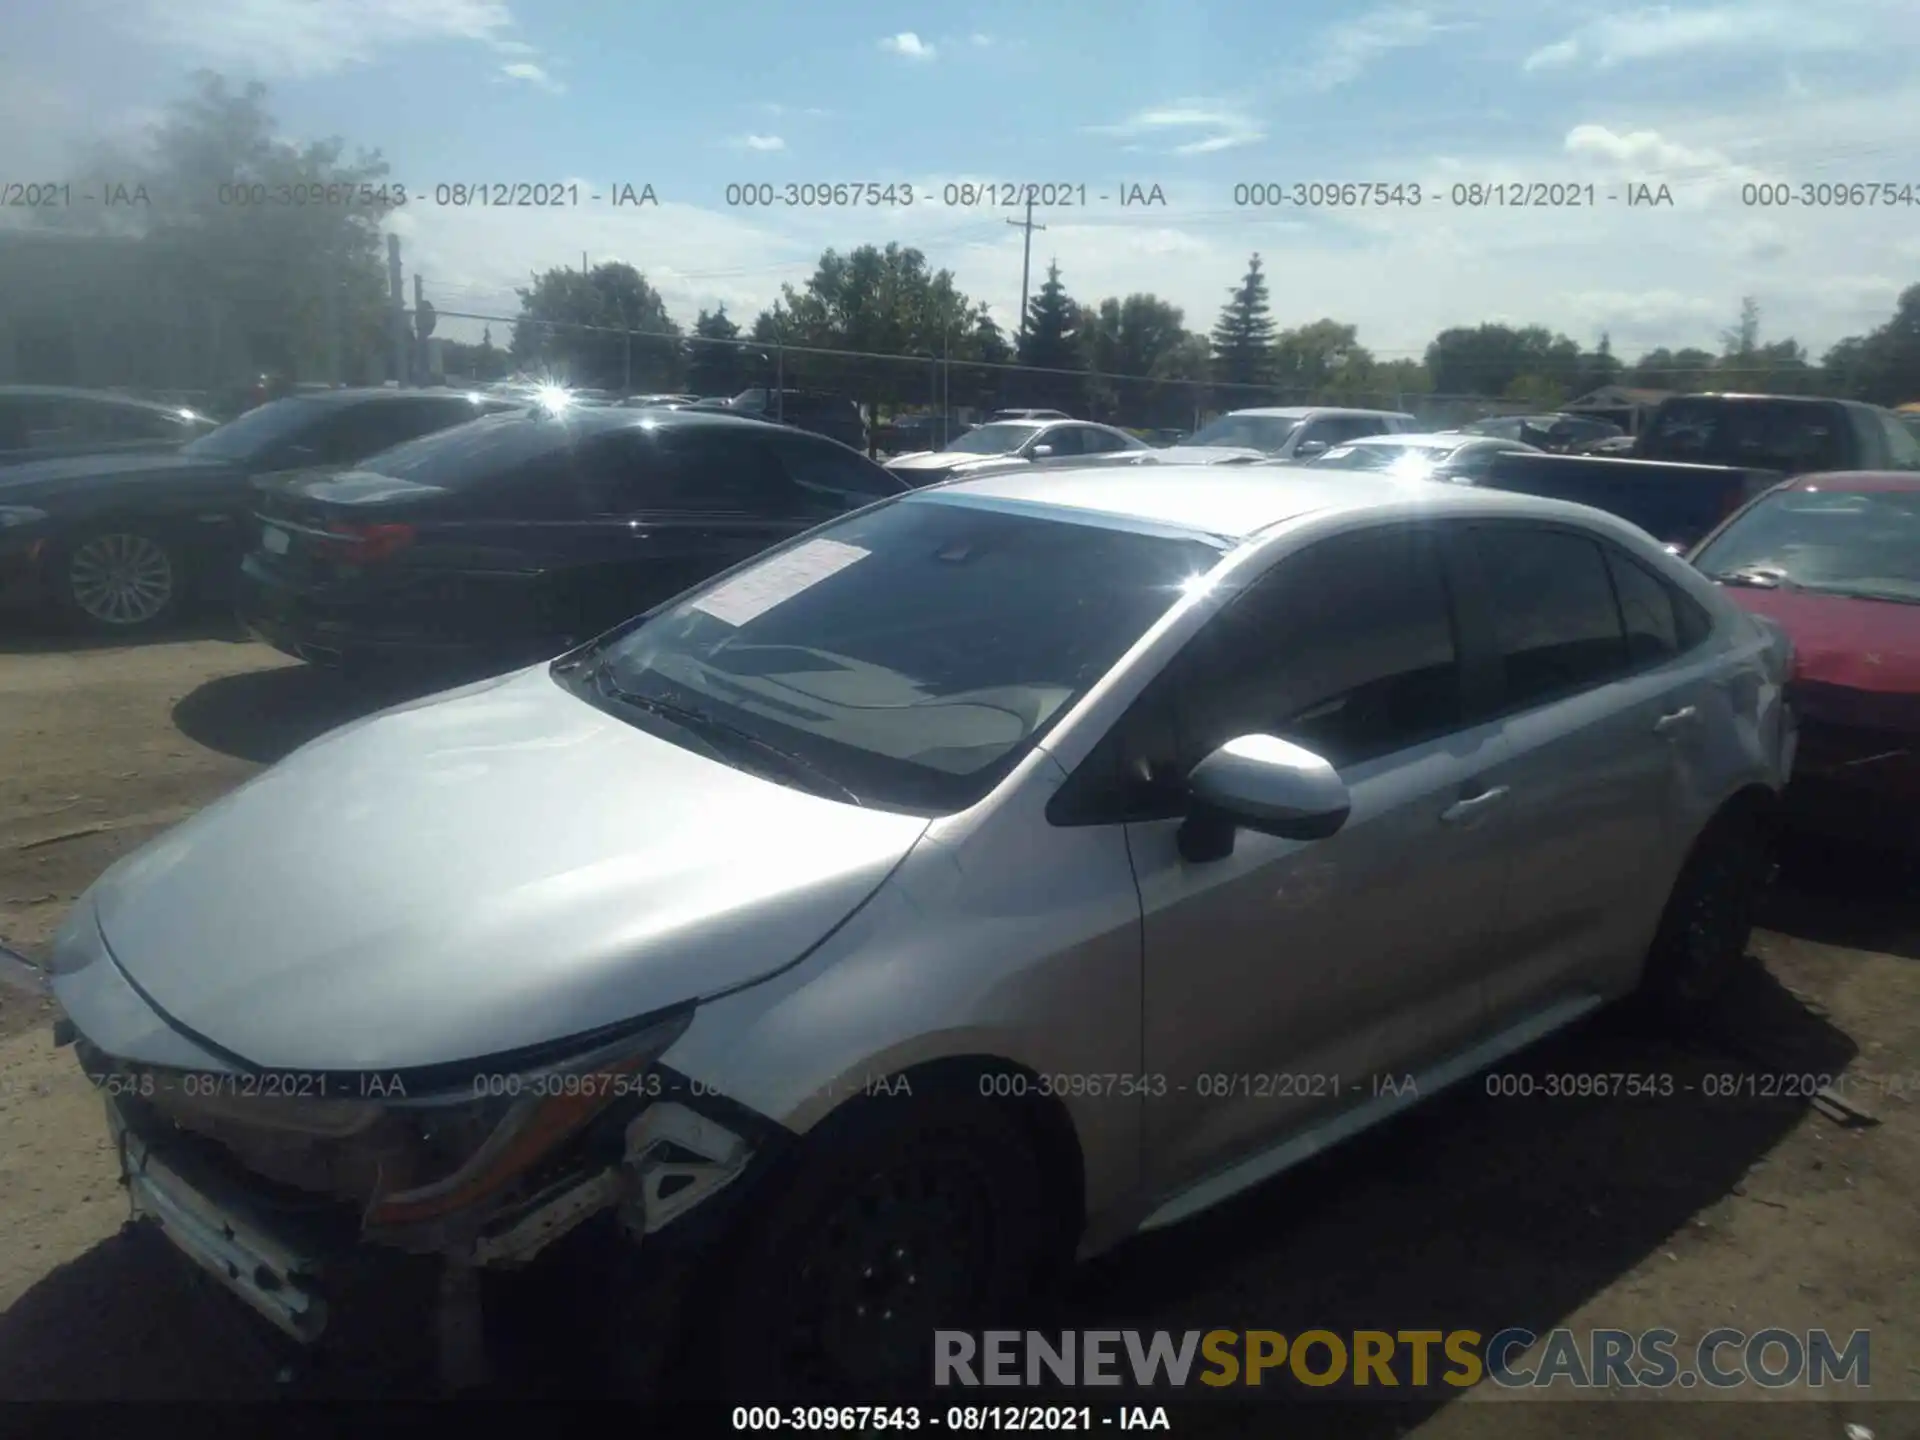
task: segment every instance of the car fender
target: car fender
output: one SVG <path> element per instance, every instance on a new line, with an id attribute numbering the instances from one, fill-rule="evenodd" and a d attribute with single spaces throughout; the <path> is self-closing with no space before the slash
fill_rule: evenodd
<path id="1" fill-rule="evenodd" d="M 705 1003 L 661 1062 L 696 1085 L 803 1136 L 846 1103 L 911 1103 L 913 1068 L 959 1059 L 979 1063 L 982 1103 L 1058 1104 L 1065 1110 L 1081 1154 L 1090 1230 L 1097 1229 L 1139 1191 L 1143 1004 L 1139 904 L 1121 827 L 1053 827 L 1044 810 L 1065 773 L 1037 749 L 999 789 L 972 811 L 936 822 L 873 898 L 798 966 Z M 1035 1080 L 996 1079 L 994 1067 L 1017 1067 Z"/>

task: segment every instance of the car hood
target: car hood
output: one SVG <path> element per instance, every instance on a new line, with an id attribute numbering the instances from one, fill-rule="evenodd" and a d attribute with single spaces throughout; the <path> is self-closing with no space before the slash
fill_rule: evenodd
<path id="1" fill-rule="evenodd" d="M 1155 452 L 1156 456 L 1165 463 L 1182 464 L 1209 464 L 1259 461 L 1272 458 L 1269 453 L 1248 447 L 1176 445 L 1162 448 Z"/>
<path id="2" fill-rule="evenodd" d="M 140 451 L 65 457 L 20 463 L 0 469 L 0 503 L 23 503 L 42 497 L 116 485 L 135 479 L 167 479 L 190 475 L 230 474 L 232 467 L 217 461 L 193 460 L 173 451 Z"/>
<path id="3" fill-rule="evenodd" d="M 1723 591 L 1742 608 L 1777 622 L 1794 642 L 1797 660 L 1796 677 L 1802 681 L 1868 692 L 1920 696 L 1920 605 L 1820 594 L 1815 592 L 1728 586 Z"/>
<path id="4" fill-rule="evenodd" d="M 109 870 L 87 895 L 117 966 L 154 1007 L 195 1038 L 266 1069 L 380 1072 L 471 1061 L 551 1042 L 754 982 L 797 961 L 869 897 L 925 830 L 926 820 L 831 801 L 742 772 L 645 732 L 569 693 L 541 667 L 379 713 L 317 739 Z"/>

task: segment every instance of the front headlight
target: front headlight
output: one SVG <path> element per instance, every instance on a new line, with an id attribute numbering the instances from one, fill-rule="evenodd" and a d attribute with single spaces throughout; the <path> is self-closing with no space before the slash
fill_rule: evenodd
<path id="1" fill-rule="evenodd" d="M 611 1106 L 624 1099 L 648 1095 L 644 1072 L 685 1032 L 694 1014 L 690 1007 L 571 1061 L 522 1071 L 474 1072 L 469 1091 L 393 1103 L 388 1114 L 409 1129 L 419 1165 L 408 1178 L 377 1190 L 365 1215 L 369 1226 L 398 1227 L 439 1218 L 494 1195 L 552 1153 Z"/>
<path id="2" fill-rule="evenodd" d="M 16 505 L 0 505 L 0 530 L 23 527 L 44 522 L 49 519 L 48 513 L 35 507 Z"/>

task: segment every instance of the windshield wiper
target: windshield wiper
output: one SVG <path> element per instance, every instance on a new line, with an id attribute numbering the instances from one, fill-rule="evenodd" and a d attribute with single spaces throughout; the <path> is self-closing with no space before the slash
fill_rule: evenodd
<path id="1" fill-rule="evenodd" d="M 791 775 L 810 780 L 815 791 L 828 790 L 859 808 L 865 805 L 858 793 L 810 761 L 747 730 L 719 719 L 706 711 L 685 707 L 622 688 L 612 677 L 611 666 L 602 660 L 594 667 L 589 677 L 599 694 L 608 699 L 663 718 L 714 746 L 714 736 L 724 737 L 736 750 L 743 748 L 773 759 Z"/>
<path id="2" fill-rule="evenodd" d="M 1799 589 L 1798 585 L 1789 579 L 1783 570 L 1760 566 L 1750 566 L 1713 574 L 1709 577 L 1718 583 L 1738 587 L 1771 589 L 1776 588 Z"/>

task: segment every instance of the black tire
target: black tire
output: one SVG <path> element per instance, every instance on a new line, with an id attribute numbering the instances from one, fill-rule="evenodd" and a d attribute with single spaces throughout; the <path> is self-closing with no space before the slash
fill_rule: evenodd
<path id="1" fill-rule="evenodd" d="M 1051 1211 L 1035 1144 L 1014 1107 L 968 1096 L 862 1099 L 829 1120 L 759 1187 L 751 1214 L 723 1247 L 710 1300 L 688 1317 L 678 1384 L 711 1395 L 753 1396 L 756 1403 L 841 1404 L 851 1394 L 896 1399 L 924 1394 L 931 1386 L 935 1329 L 977 1329 L 1025 1320 L 1029 1306 L 1057 1271 L 1062 1228 Z"/>
<path id="2" fill-rule="evenodd" d="M 190 589 L 185 553 L 165 532 L 137 521 L 119 525 L 100 524 L 65 539 L 53 554 L 50 573 L 53 594 L 63 615 L 77 627 L 96 636 L 141 637 L 163 628 L 176 617 Z"/>
<path id="3" fill-rule="evenodd" d="M 1743 966 L 1761 893 L 1771 870 L 1772 830 L 1758 807 L 1739 806 L 1716 817 L 1696 843 L 1673 888 L 1648 955 L 1640 989 L 1641 1002 L 1660 1021 L 1691 1025 L 1709 1011 Z"/>

